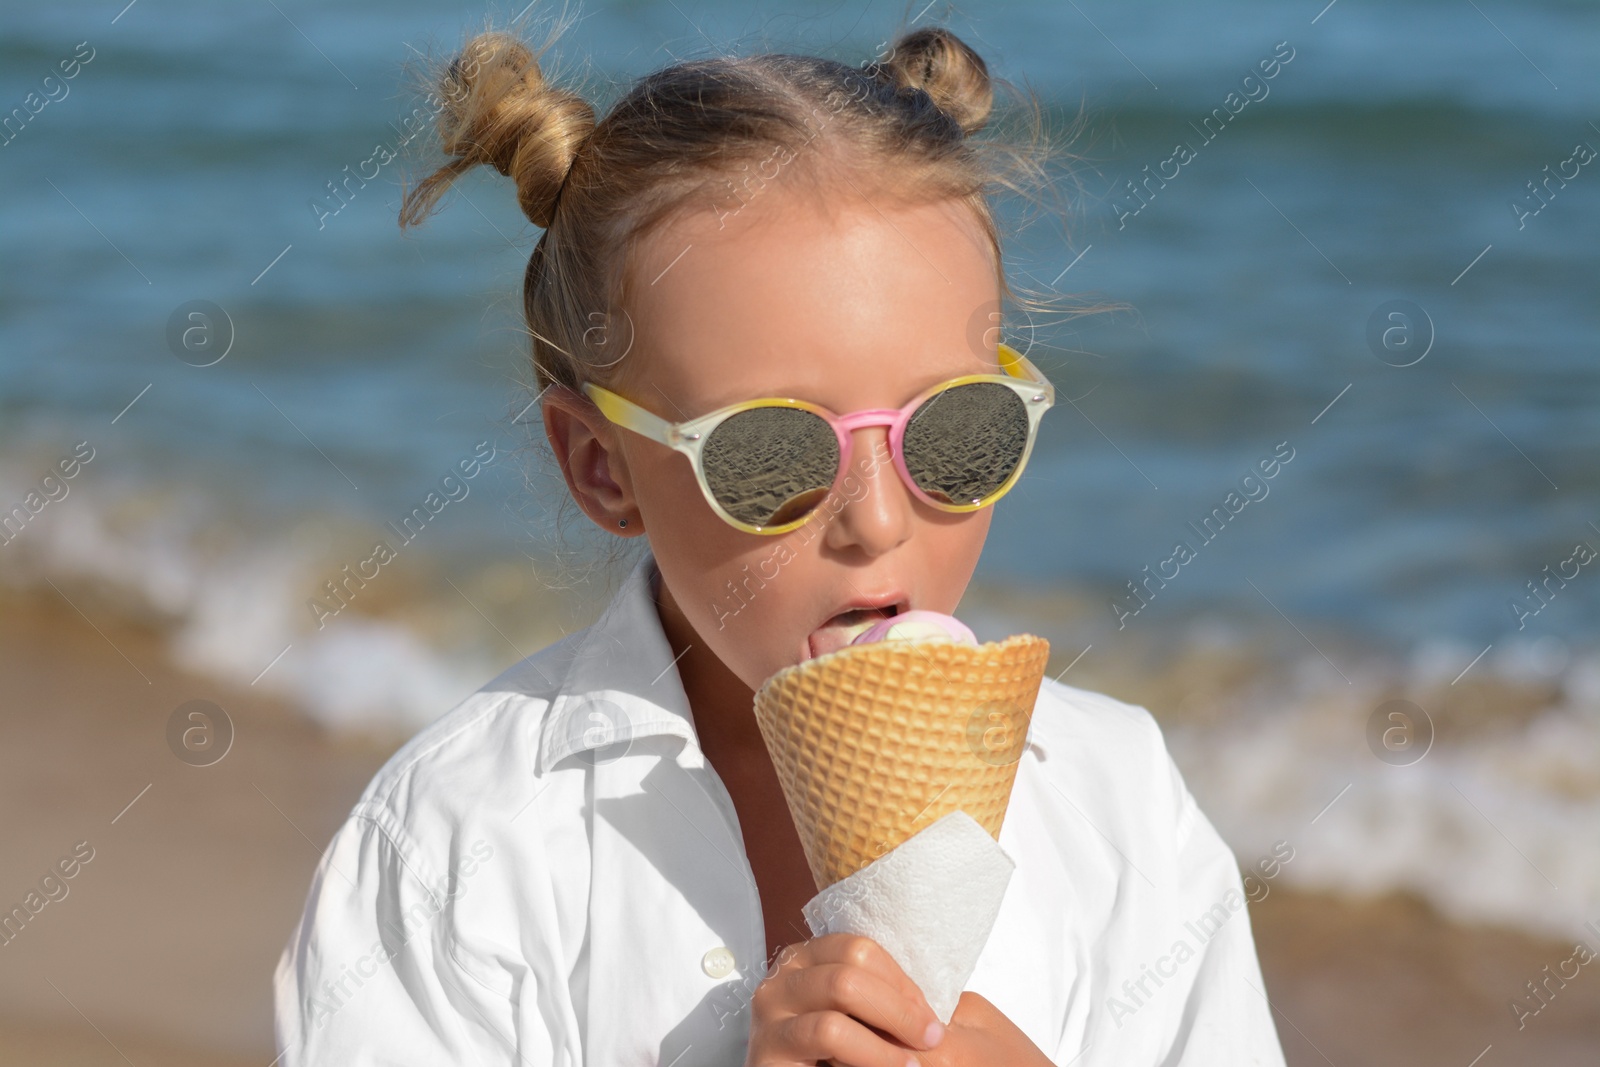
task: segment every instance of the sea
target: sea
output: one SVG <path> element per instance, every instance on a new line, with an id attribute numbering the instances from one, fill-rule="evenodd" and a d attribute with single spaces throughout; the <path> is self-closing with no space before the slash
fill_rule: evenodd
<path id="1" fill-rule="evenodd" d="M 1058 385 L 1026 476 L 1001 504 L 962 613 L 985 638 L 1029 628 L 1053 641 L 1052 675 L 1148 706 L 1200 805 L 1248 868 L 1283 840 L 1296 850 L 1283 883 L 1352 894 L 1412 891 L 1451 917 L 1566 937 L 1600 914 L 1600 103 L 1600 8 L 1583 0 L 1313 0 L 1275 3 L 992 0 L 955 5 L 631 1 L 571 5 L 555 68 L 602 106 L 641 74 L 676 61 L 734 52 L 803 51 L 859 63 L 884 48 L 897 20 L 949 25 L 1009 84 L 1036 94 L 1072 154 L 1059 165 L 1060 212 L 1000 200 L 1012 284 L 1113 312 L 1007 320 L 1008 334 Z M 424 228 L 400 233 L 399 194 L 434 149 L 407 119 L 424 103 L 418 71 L 475 29 L 525 10 L 449 0 L 71 1 L 0 8 L 0 248 L 0 509 L 44 501 L 0 543 L 0 582 L 16 596 L 63 596 L 90 619 L 155 627 L 173 662 L 206 678 L 280 694 L 330 730 L 409 734 L 509 664 L 593 620 L 628 565 L 571 505 L 545 451 L 519 314 L 521 273 L 537 236 L 497 173 L 468 175 Z M 331 615 L 309 605 L 382 537 L 398 550 L 371 584 Z M 434 490 L 452 498 L 413 538 L 394 528 Z M 330 187 L 392 153 L 375 177 L 335 198 Z"/>

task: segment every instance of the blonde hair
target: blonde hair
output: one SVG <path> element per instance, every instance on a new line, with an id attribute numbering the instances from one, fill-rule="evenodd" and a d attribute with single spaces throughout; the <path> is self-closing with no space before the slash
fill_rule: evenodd
<path id="1" fill-rule="evenodd" d="M 548 82 L 540 60 L 565 27 L 558 25 L 536 50 L 512 33 L 491 29 L 473 36 L 438 76 L 440 144 L 449 159 L 407 192 L 399 215 L 402 229 L 425 220 L 454 179 L 481 163 L 515 180 L 518 203 L 529 221 L 543 230 L 525 270 L 523 302 L 538 387 L 620 381 L 618 345 L 613 315 L 625 306 L 630 249 L 665 220 L 697 206 L 744 202 L 734 182 L 786 152 L 802 164 L 784 171 L 821 195 L 837 173 L 863 176 L 875 189 L 908 199 L 957 197 L 970 205 L 990 241 L 1002 298 L 1042 312 L 1060 301 L 1017 293 L 1006 281 L 990 192 L 1007 189 L 1048 208 L 1051 159 L 1065 152 L 1048 137 L 1039 98 L 992 76 L 980 55 L 949 30 L 932 25 L 898 33 L 889 52 L 857 66 L 822 57 L 779 53 L 687 59 L 643 76 L 600 118 L 580 93 Z M 1018 99 L 1016 134 L 977 138 L 991 121 L 997 87 Z M 994 308 L 985 329 L 998 328 L 1000 308 Z M 1075 313 L 1110 309 L 1110 304 L 1075 309 Z"/>
<path id="2" fill-rule="evenodd" d="M 512 29 L 487 28 L 471 37 L 450 62 L 423 76 L 436 89 L 437 127 L 446 160 L 406 193 L 399 215 L 402 229 L 424 221 L 456 178 L 481 163 L 514 180 L 520 210 L 542 232 L 524 271 L 523 307 L 538 395 L 556 382 L 577 390 L 585 380 L 624 390 L 634 339 L 626 314 L 631 251 L 651 230 L 682 211 L 739 207 L 771 179 L 797 186 L 826 208 L 842 174 L 868 195 L 888 194 L 905 203 L 955 197 L 971 206 L 992 250 L 1001 303 L 973 310 L 968 341 L 975 353 L 995 344 L 1007 301 L 1033 318 L 1061 311 L 1062 318 L 1126 307 L 1013 288 L 1005 277 L 999 233 L 989 196 L 1004 189 L 1044 213 L 1062 213 L 1051 164 L 1080 158 L 1066 150 L 1084 125 L 1082 111 L 1059 138 L 1051 134 L 1038 96 L 992 76 L 982 58 L 950 30 L 934 26 L 897 30 L 889 47 L 857 67 L 827 58 L 781 53 L 703 58 L 678 62 L 636 80 L 600 118 L 583 94 L 552 77 L 542 59 L 566 28 L 562 19 L 535 48 Z M 606 536 L 600 553 L 567 553 L 563 528 L 574 500 L 559 491 L 552 539 L 539 538 L 556 569 L 539 568 L 549 587 L 586 588 L 597 565 L 610 569 L 646 539 Z M 537 432 L 529 441 L 545 460 L 555 460 Z M 996 112 L 997 90 L 1016 106 Z M 777 175 L 764 168 L 783 155 Z"/>

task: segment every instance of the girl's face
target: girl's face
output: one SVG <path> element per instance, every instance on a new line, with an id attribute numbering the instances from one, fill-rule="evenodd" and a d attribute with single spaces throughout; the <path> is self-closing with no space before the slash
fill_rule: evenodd
<path id="1" fill-rule="evenodd" d="M 903 206 L 845 183 L 832 194 L 831 212 L 783 189 L 769 186 L 737 212 L 694 212 L 655 232 L 636 252 L 630 312 L 633 342 L 616 389 L 669 421 L 683 421 L 735 402 L 774 395 L 807 399 L 842 415 L 870 408 L 899 408 L 926 388 L 962 374 L 997 372 L 990 310 L 1000 306 L 996 266 L 977 218 L 958 200 Z M 752 691 L 779 669 L 848 643 L 847 625 L 875 616 L 847 610 L 861 604 L 888 604 L 885 615 L 914 608 L 953 613 L 973 573 L 991 521 L 991 509 L 947 514 L 922 502 L 900 481 L 888 452 L 888 426 L 855 431 L 850 468 L 838 489 L 796 530 L 773 536 L 745 533 L 725 523 L 705 501 L 686 456 L 627 431 L 601 424 L 595 437 L 617 491 L 611 498 L 647 534 L 663 579 L 660 601 L 664 624 L 683 643 L 707 648 Z M 616 532 L 612 511 L 600 516 L 586 503 L 585 510 Z"/>

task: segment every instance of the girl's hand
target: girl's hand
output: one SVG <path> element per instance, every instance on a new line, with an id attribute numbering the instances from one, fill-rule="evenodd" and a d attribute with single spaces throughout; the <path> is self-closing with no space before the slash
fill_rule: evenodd
<path id="1" fill-rule="evenodd" d="M 945 1037 L 935 1050 L 916 1053 L 918 1063 L 924 1067 L 1053 1067 L 1052 1061 L 1008 1018 L 982 996 L 970 991 L 962 991 Z"/>
<path id="2" fill-rule="evenodd" d="M 921 1058 L 942 1038 L 944 1030 L 922 993 L 881 945 L 867 937 L 832 933 L 781 949 L 777 970 L 759 984 L 752 999 L 751 1031 L 746 1067 L 806 1067 L 830 1061 L 838 1067 L 910 1067 L 936 1060 L 911 1058 L 914 1049 Z"/>

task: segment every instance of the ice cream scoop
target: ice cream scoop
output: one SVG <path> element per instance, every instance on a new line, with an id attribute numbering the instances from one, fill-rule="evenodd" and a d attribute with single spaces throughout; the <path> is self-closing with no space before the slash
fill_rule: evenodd
<path id="1" fill-rule="evenodd" d="M 879 620 L 854 638 L 850 643 L 856 645 L 886 640 L 949 640 L 972 645 L 978 643 L 972 630 L 952 616 L 928 610 L 910 610 L 897 615 Z"/>

